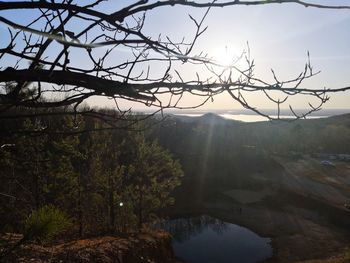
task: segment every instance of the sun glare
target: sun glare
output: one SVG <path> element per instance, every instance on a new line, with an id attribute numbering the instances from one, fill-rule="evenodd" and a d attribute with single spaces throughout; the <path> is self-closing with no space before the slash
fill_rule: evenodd
<path id="1" fill-rule="evenodd" d="M 214 50 L 212 54 L 212 61 L 216 63 L 223 66 L 230 66 L 234 64 L 238 61 L 241 54 L 237 53 L 235 48 L 234 48 L 226 46 L 224 47 L 219 47 Z"/>

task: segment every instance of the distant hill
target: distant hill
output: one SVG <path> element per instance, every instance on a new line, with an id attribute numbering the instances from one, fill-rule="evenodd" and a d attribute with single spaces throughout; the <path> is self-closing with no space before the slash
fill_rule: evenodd
<path id="1" fill-rule="evenodd" d="M 235 123 L 244 123 L 241 121 L 227 119 L 218 115 L 214 113 L 206 113 L 200 116 L 177 115 L 170 115 L 171 117 L 181 121 L 184 122 L 201 124 L 216 125 L 225 125 Z"/>
<path id="2" fill-rule="evenodd" d="M 215 113 L 207 113 L 199 116 L 181 115 L 176 115 L 170 114 L 171 117 L 184 122 L 193 123 L 197 123 L 213 125 L 230 125 L 235 124 L 248 125 L 252 127 L 269 125 L 270 123 L 269 121 L 249 122 L 239 121 L 237 120 L 227 119 Z M 350 113 L 345 114 L 336 115 L 324 118 L 303 119 L 297 120 L 292 120 L 274 121 L 275 124 L 287 125 L 291 123 L 310 124 L 317 124 L 321 125 L 332 124 L 343 124 L 350 123 Z"/>
<path id="3" fill-rule="evenodd" d="M 222 125 L 223 124 L 232 123 L 232 121 L 230 120 L 228 120 L 216 114 L 212 113 L 207 113 L 199 117 L 197 117 L 195 121 L 198 122 L 206 124 L 214 125 L 218 125 L 218 124 Z M 236 122 L 240 122 L 238 121 L 233 121 Z"/>

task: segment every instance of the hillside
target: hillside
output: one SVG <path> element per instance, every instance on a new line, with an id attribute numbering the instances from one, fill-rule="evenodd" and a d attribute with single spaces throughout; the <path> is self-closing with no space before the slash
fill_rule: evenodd
<path id="1" fill-rule="evenodd" d="M 290 262 L 339 257 L 350 244 L 350 211 L 347 207 L 350 201 L 350 114 L 323 119 L 250 123 L 227 120 L 214 114 L 207 114 L 200 117 L 172 116 L 159 123 L 157 118 L 146 119 L 147 129 L 136 133 L 121 129 L 69 135 L 59 132 L 36 135 L 8 132 L 13 128 L 30 129 L 39 123 L 50 131 L 61 131 L 71 125 L 71 119 L 52 116 L 18 121 L 4 121 L 1 126 L 8 130 L 1 138 L 3 148 L 0 163 L 3 173 L 1 184 L 2 199 L 1 224 L 2 233 L 23 231 L 31 215 L 40 207 L 49 208 L 55 205 L 71 219 L 73 226 L 61 238 L 63 246 L 49 246 L 57 259 L 79 253 L 87 257 L 93 256 L 106 257 L 117 248 L 120 240 L 132 238 L 130 234 L 151 226 L 160 218 L 182 218 L 205 215 L 247 228 L 262 237 L 271 238 L 274 255 L 268 262 Z M 37 256 L 47 258 L 46 250 L 30 243 L 21 248 L 28 249 L 23 256 L 36 257 L 37 248 L 41 251 Z M 91 118 L 80 120 L 88 127 L 104 127 L 102 122 Z M 3 239 L 3 251 L 9 246 Z M 138 244 L 144 243 L 136 238 Z M 122 254 L 131 254 L 125 250 Z"/>
<path id="2" fill-rule="evenodd" d="M 293 122 L 266 123 L 244 123 L 219 119 L 218 124 L 211 125 L 209 120 L 216 120 L 215 115 L 204 116 L 183 122 L 183 117 L 173 119 L 176 124 L 159 129 L 156 137 L 181 160 L 185 174 L 182 186 L 175 191 L 176 207 L 165 212 L 171 216 L 207 214 L 225 221 L 247 227 L 262 236 L 273 238 L 274 256 L 269 262 L 291 262 L 302 260 L 324 258 L 341 254 L 345 247 L 350 245 L 350 211 L 343 206 L 350 201 L 350 163 L 338 158 L 338 154 L 350 154 L 350 114 L 323 119 L 301 120 Z M 164 131 L 169 137 L 162 137 Z M 242 209 L 242 213 L 237 213 L 238 209 Z M 333 165 L 327 165 L 326 160 Z"/>

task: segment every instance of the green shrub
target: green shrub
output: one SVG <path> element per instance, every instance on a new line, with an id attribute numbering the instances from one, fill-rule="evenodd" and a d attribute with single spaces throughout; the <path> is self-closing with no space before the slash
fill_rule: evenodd
<path id="1" fill-rule="evenodd" d="M 53 206 L 44 206 L 39 209 L 34 211 L 28 216 L 24 222 L 24 239 L 27 240 L 34 240 L 34 239 L 43 241 L 50 239 L 55 236 L 61 233 L 71 225 L 71 221 L 68 218 L 64 212 Z"/>
<path id="2" fill-rule="evenodd" d="M 348 248 L 345 250 L 344 257 L 345 259 L 350 261 L 350 248 Z"/>

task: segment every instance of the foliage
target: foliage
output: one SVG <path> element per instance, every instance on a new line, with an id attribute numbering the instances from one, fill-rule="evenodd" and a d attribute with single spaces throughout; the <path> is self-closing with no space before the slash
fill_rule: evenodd
<path id="1" fill-rule="evenodd" d="M 345 260 L 350 260 L 350 248 L 347 248 L 345 251 L 344 256 Z"/>
<path id="2" fill-rule="evenodd" d="M 169 196 L 174 188 L 180 185 L 180 179 L 183 175 L 183 173 L 179 162 L 173 160 L 169 152 L 161 147 L 157 142 L 147 143 L 143 137 L 140 137 L 137 142 L 135 161 L 129 168 L 130 184 L 128 188 L 128 194 L 132 200 L 134 208 L 138 217 L 138 225 L 140 229 L 143 223 L 148 221 L 155 215 L 151 214 L 158 209 L 163 208 L 173 203 L 174 199 Z"/>
<path id="3" fill-rule="evenodd" d="M 24 239 L 29 240 L 47 240 L 52 238 L 60 234 L 69 227 L 71 226 L 71 221 L 64 212 L 53 206 L 44 206 L 34 211 L 24 220 Z"/>
<path id="4" fill-rule="evenodd" d="M 96 222 L 89 222 L 96 225 L 99 220 L 100 226 L 104 226 L 111 231 L 118 229 L 126 229 L 126 218 L 129 230 L 135 227 L 151 220 L 157 210 L 172 203 L 172 198 L 169 196 L 173 189 L 180 184 L 180 178 L 182 175 L 182 170 L 178 162 L 173 160 L 169 152 L 163 149 L 160 145 L 155 142 L 147 142 L 142 132 L 137 133 L 124 131 L 113 131 L 106 131 L 93 135 L 93 141 L 91 146 L 93 150 L 90 170 L 91 174 L 89 180 L 94 189 L 87 193 L 89 200 L 98 198 L 101 202 L 92 202 L 100 212 L 101 217 L 95 218 Z M 122 207 L 119 203 L 123 203 Z"/>
<path id="5" fill-rule="evenodd" d="M 23 237 L 17 241 L 13 244 L 7 240 L 3 240 L 3 244 L 0 242 L 0 262 L 4 259 L 19 248 L 23 244 L 33 241 L 46 241 L 60 234 L 73 224 L 64 212 L 57 208 L 53 206 L 47 205 L 35 210 L 24 220 L 23 225 L 24 230 L 23 233 Z"/>
<path id="6" fill-rule="evenodd" d="M 80 228 L 79 234 L 130 229 L 152 219 L 158 210 L 173 203 L 173 190 L 179 185 L 182 175 L 180 163 L 186 174 L 193 178 L 203 176 L 208 177 L 211 184 L 244 183 L 245 178 L 236 176 L 242 171 L 254 173 L 275 165 L 270 156 L 274 154 L 305 153 L 311 154 L 316 152 L 335 153 L 348 153 L 350 137 L 348 121 L 345 115 L 342 119 L 301 121 L 290 123 L 277 123 L 272 126 L 265 123 L 248 124 L 225 121 L 215 125 L 204 120 L 189 122 L 180 118 L 167 120 L 146 132 L 133 132 L 125 130 L 106 130 L 95 133 L 74 134 L 70 136 L 59 133 L 41 135 L 15 134 L 4 134 L 0 140 L 1 144 L 13 145 L 0 149 L 2 175 L 0 189 L 0 204 L 1 229 L 20 230 L 21 221 L 30 211 L 46 205 L 53 205 L 63 208 Z M 3 127 L 8 128 L 12 126 L 32 128 L 48 127 L 52 130 L 58 130 L 61 125 L 73 126 L 73 117 L 50 116 L 46 117 L 27 118 L 15 121 L 1 122 Z M 89 128 L 106 128 L 105 123 L 89 118 L 83 118 L 78 121 Z M 175 161 L 172 154 L 180 161 Z M 136 128 L 142 130 L 142 126 Z"/>
<path id="7" fill-rule="evenodd" d="M 2 208 L 0 212 L 0 228 L 1 232 L 11 228 L 13 232 L 20 232 L 24 217 L 34 210 L 41 212 L 42 207 L 51 206 L 63 208 L 67 212 L 79 235 L 102 233 L 100 232 L 131 231 L 136 230 L 138 224 L 140 207 L 136 197 L 140 190 L 144 193 L 141 207 L 142 211 L 142 224 L 154 218 L 157 210 L 172 203 L 171 193 L 174 188 L 179 185 L 182 173 L 179 163 L 173 160 L 170 153 L 162 148 L 155 142 L 148 142 L 143 132 L 133 132 L 125 130 L 107 129 L 104 123 L 92 118 L 87 117 L 79 119 L 80 124 L 92 128 L 103 129 L 98 133 L 80 133 L 68 135 L 58 132 L 50 132 L 46 134 L 30 134 L 6 133 L 0 139 L 1 145 L 11 145 L 0 150 L 0 167 L 3 171 L 0 186 L 0 203 Z M 73 126 L 77 118 L 68 116 L 55 116 L 50 115 L 11 121 L 1 121 L 2 126 L 6 129 L 15 126 L 19 129 L 50 129 L 50 131 L 59 131 L 61 126 Z M 26 115 L 28 111 L 24 110 L 20 113 Z M 137 128 L 142 130 L 140 122 Z M 33 232 L 38 226 L 34 225 Z M 28 236 L 32 235 L 29 230 Z"/>
<path id="8" fill-rule="evenodd" d="M 349 153 L 350 145 L 349 116 L 337 118 L 269 124 L 265 123 L 248 124 L 221 120 L 217 123 L 208 122 L 206 118 L 190 121 L 183 117 L 169 119 L 147 131 L 132 132 L 126 130 L 106 129 L 104 122 L 88 117 L 78 120 L 85 127 L 105 129 L 97 133 L 81 133 L 68 135 L 60 133 L 37 134 L 4 134 L 0 139 L 1 145 L 10 145 L 0 149 L 0 168 L 2 172 L 0 188 L 0 228 L 1 232 L 9 229 L 13 232 L 20 232 L 23 219 L 32 211 L 47 206 L 61 207 L 67 213 L 79 235 L 123 231 L 134 231 L 158 217 L 162 209 L 172 205 L 175 197 L 180 198 L 176 193 L 176 187 L 183 183 L 182 189 L 191 184 L 191 180 L 198 182 L 198 196 L 201 188 L 226 187 L 233 184 L 243 186 L 247 184 L 252 185 L 249 174 L 257 174 L 263 170 L 267 173 L 277 167 L 273 157 L 277 155 L 297 156 L 316 153 Z M 58 131 L 62 125 L 73 126 L 74 117 L 48 116 L 11 121 L 1 121 L 1 126 L 6 129 L 11 127 L 37 129 L 45 127 Z M 196 189 L 187 189 L 192 195 L 191 201 L 196 200 L 197 194 Z M 137 130 L 144 130 L 138 123 Z M 185 172 L 186 180 L 181 179 Z M 255 180 L 254 187 L 258 186 Z"/>
<path id="9" fill-rule="evenodd" d="M 0 187 L 0 192 L 5 193 L 9 196 L 8 198 L 2 197 L 0 200 L 1 207 L 3 208 L 0 212 L 1 219 L 0 229 L 6 226 L 10 227 L 19 232 L 20 221 L 31 211 L 47 204 L 51 204 L 60 207 L 64 207 L 68 211 L 74 212 L 75 202 L 77 198 L 77 174 L 74 165 L 77 159 L 81 158 L 77 149 L 78 143 L 78 139 L 74 137 L 69 137 L 56 134 L 46 134 L 39 136 L 29 136 L 18 134 L 4 134 L 0 141 L 1 144 L 11 143 L 12 147 L 8 147 L 1 150 L 0 154 L 4 157 L 0 162 L 0 166 L 3 171 L 2 180 L 3 184 Z M 8 128 L 14 125 L 21 129 L 38 129 L 49 126 L 53 129 L 58 129 L 61 123 L 69 123 L 69 119 L 49 117 L 51 118 L 26 118 L 20 121 L 10 122 L 2 122 L 3 127 Z"/>

